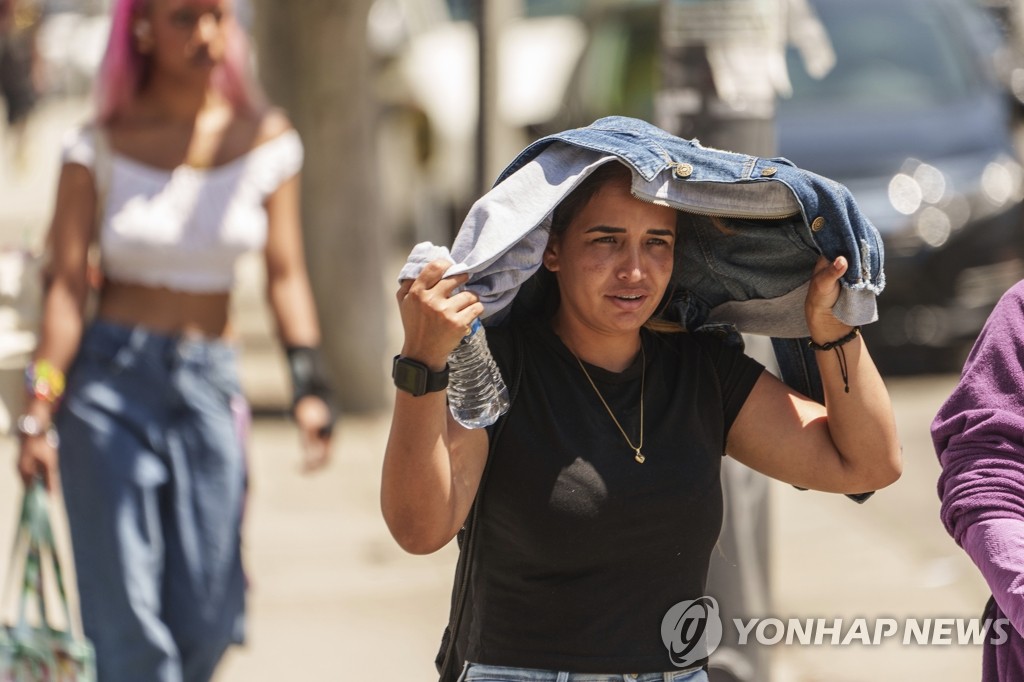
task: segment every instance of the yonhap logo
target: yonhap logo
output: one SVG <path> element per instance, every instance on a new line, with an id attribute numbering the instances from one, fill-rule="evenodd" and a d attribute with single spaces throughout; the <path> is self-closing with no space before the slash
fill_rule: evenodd
<path id="1" fill-rule="evenodd" d="M 682 601 L 671 607 L 665 615 L 661 625 L 662 640 L 668 651 L 672 664 L 677 667 L 684 667 L 706 658 L 718 647 L 722 640 L 723 628 L 717 602 L 713 597 L 704 596 L 698 599 Z"/>

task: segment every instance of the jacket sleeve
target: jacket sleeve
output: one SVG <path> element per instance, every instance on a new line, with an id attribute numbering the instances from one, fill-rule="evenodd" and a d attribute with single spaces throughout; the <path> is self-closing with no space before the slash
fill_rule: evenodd
<path id="1" fill-rule="evenodd" d="M 942 470 L 938 482 L 942 521 L 946 529 L 978 566 L 989 585 L 998 604 L 1019 632 L 1024 632 L 1024 497 L 1024 282 L 1019 282 L 1004 295 L 991 314 L 967 360 L 959 384 L 940 409 L 931 426 L 932 437 Z"/>

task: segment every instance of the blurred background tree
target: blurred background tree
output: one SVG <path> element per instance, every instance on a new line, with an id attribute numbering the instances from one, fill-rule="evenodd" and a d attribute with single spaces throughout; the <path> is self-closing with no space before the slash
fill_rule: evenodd
<path id="1" fill-rule="evenodd" d="M 341 406 L 345 411 L 366 412 L 385 407 L 384 362 L 367 362 L 367 358 L 384 358 L 381 349 L 387 347 L 385 307 L 391 304 L 386 284 L 385 247 L 388 236 L 380 221 L 379 187 L 374 132 L 375 103 L 373 98 L 366 27 L 371 0 L 280 2 L 276 0 L 254 0 L 254 31 L 261 79 L 272 101 L 285 109 L 306 143 L 302 206 L 307 260 L 322 327 L 325 353 L 331 366 Z M 402 192 L 400 178 L 389 191 Z"/>

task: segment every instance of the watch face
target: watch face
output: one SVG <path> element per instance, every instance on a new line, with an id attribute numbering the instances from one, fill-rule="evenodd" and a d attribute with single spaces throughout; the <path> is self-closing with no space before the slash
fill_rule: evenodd
<path id="1" fill-rule="evenodd" d="M 400 358 L 395 362 L 393 370 L 393 377 L 396 387 L 417 396 L 422 395 L 426 392 L 426 388 L 428 369 L 424 366 L 410 361 L 404 358 Z"/>

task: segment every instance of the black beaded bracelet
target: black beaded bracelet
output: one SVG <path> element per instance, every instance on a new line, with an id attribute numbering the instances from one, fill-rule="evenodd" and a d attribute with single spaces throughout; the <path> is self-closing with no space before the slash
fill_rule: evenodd
<path id="1" fill-rule="evenodd" d="M 824 351 L 835 350 L 839 361 L 841 374 L 844 384 L 844 391 L 849 394 L 849 382 L 848 367 L 845 356 L 845 351 L 841 348 L 859 335 L 861 330 L 860 326 L 855 326 L 849 333 L 839 339 L 821 344 L 817 344 L 812 339 L 808 339 L 808 343 L 809 347 L 816 351 Z"/>
<path id="2" fill-rule="evenodd" d="M 842 346 L 856 338 L 860 334 L 861 330 L 860 326 L 855 326 L 849 333 L 842 337 L 833 341 L 827 342 L 823 344 L 817 344 L 812 339 L 808 339 L 808 346 L 817 351 L 828 351 Z"/>

